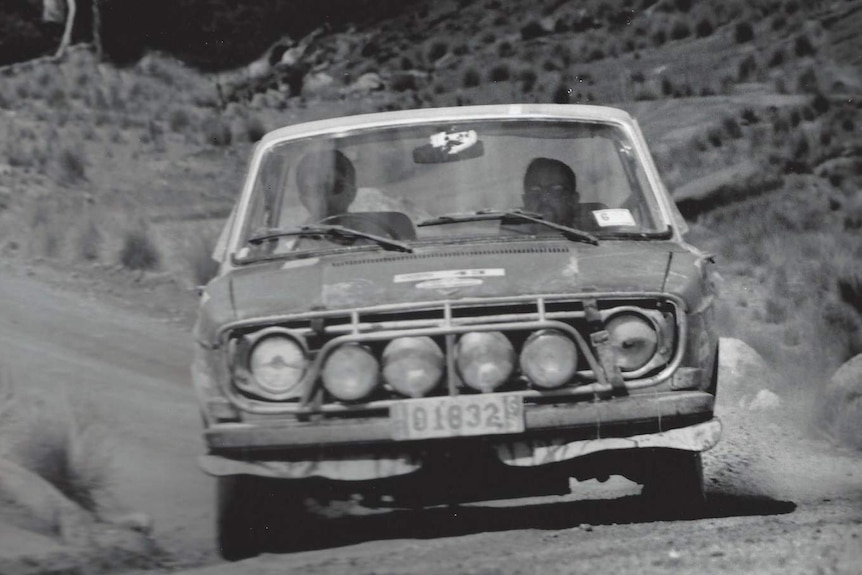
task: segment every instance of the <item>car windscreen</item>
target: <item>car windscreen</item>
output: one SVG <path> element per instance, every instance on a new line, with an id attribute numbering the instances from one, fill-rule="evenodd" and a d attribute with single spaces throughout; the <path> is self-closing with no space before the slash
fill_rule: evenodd
<path id="1" fill-rule="evenodd" d="M 263 151 L 255 173 L 252 194 L 242 227 L 240 259 L 261 253 L 284 253 L 368 244 L 369 239 L 298 232 L 301 228 L 316 225 L 355 228 L 373 236 L 393 237 L 409 243 L 459 241 L 469 238 L 490 239 L 515 235 L 532 236 L 559 235 L 558 229 L 500 217 L 475 218 L 470 215 L 519 211 L 539 219 L 609 237 L 663 232 L 668 226 L 662 219 L 641 162 L 625 132 L 616 125 L 596 122 L 520 119 L 394 126 L 317 136 L 275 143 Z"/>

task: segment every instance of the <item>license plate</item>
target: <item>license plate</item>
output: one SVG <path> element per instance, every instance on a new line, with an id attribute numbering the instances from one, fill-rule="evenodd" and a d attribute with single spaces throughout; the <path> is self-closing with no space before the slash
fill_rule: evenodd
<path id="1" fill-rule="evenodd" d="M 393 438 L 397 440 L 404 440 L 515 433 L 524 431 L 524 410 L 522 397 L 516 395 L 496 394 L 485 394 L 481 395 L 455 396 L 402 400 L 390 407 L 390 416 Z"/>

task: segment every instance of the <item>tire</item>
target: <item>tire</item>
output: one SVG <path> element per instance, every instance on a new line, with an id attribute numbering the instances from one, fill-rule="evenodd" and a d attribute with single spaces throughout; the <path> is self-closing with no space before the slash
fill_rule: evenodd
<path id="1" fill-rule="evenodd" d="M 304 491 L 291 481 L 251 476 L 238 475 L 217 478 L 217 544 L 220 555 L 226 560 L 235 561 L 252 557 L 269 550 L 288 551 L 300 549 L 305 545 L 311 527 L 315 524 L 313 514 L 306 509 Z"/>
<path id="2" fill-rule="evenodd" d="M 641 496 L 648 516 L 660 518 L 694 518 L 702 515 L 706 503 L 702 460 L 701 454 L 677 450 L 658 450 L 648 456 L 647 467 Z"/>
<path id="3" fill-rule="evenodd" d="M 234 561 L 258 555 L 265 547 L 261 519 L 257 512 L 262 509 L 262 502 L 264 498 L 258 489 L 260 485 L 256 478 L 244 476 L 217 477 L 217 505 L 216 522 L 218 551 L 225 560 Z"/>

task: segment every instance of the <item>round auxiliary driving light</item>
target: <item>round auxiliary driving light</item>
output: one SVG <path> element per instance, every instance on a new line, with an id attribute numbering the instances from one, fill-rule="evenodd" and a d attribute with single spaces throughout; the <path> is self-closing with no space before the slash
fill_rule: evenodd
<path id="1" fill-rule="evenodd" d="M 406 396 L 416 398 L 424 396 L 434 388 L 442 377 L 444 369 L 444 356 L 440 348 L 430 337 L 404 337 L 393 340 L 384 349 L 382 357 L 383 368 L 382 372 L 385 380 L 394 390 Z"/>
<path id="2" fill-rule="evenodd" d="M 369 395 L 378 384 L 379 365 L 377 360 L 371 352 L 363 346 L 356 344 L 345 344 L 328 355 L 321 374 L 324 387 L 335 397 L 343 401 L 356 401 Z"/>
<path id="3" fill-rule="evenodd" d="M 510 376 L 514 369 L 515 353 L 511 343 L 501 332 L 470 332 L 461 337 L 457 342 L 456 353 L 456 363 L 460 374 L 465 384 L 474 389 L 484 392 L 492 391 L 504 383 Z"/>
<path id="4" fill-rule="evenodd" d="M 519 360 L 522 371 L 534 386 L 543 389 L 550 389 L 559 387 L 569 382 L 576 372 L 578 355 L 575 343 L 561 332 L 557 330 L 541 330 L 530 335 L 522 348 Z"/>
<path id="5" fill-rule="evenodd" d="M 657 348 L 658 340 L 658 335 L 654 327 L 648 320 L 641 316 L 629 313 L 624 313 L 613 316 L 607 323 L 606 328 L 610 335 L 611 342 L 620 371 L 633 371 L 644 367 L 654 356 Z"/>
<path id="6" fill-rule="evenodd" d="M 303 348 L 292 338 L 281 335 L 272 335 L 262 339 L 256 343 L 251 351 L 249 361 L 249 368 L 259 389 L 267 395 L 282 398 L 297 397 L 301 395 L 300 383 L 307 367 L 307 359 Z"/>

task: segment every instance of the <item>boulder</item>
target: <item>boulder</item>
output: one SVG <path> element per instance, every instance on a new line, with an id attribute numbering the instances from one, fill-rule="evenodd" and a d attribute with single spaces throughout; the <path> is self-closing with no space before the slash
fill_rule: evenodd
<path id="1" fill-rule="evenodd" d="M 750 402 L 747 407 L 750 411 L 771 411 L 781 407 L 781 400 L 777 394 L 767 389 L 761 389 Z"/>
<path id="2" fill-rule="evenodd" d="M 319 95 L 327 91 L 334 84 L 334 79 L 328 74 L 324 72 L 318 72 L 316 73 L 310 74 L 305 78 L 302 89 L 303 95 Z"/>
<path id="3" fill-rule="evenodd" d="M 378 73 L 369 72 L 362 75 L 350 86 L 350 92 L 366 93 L 378 90 L 383 89 L 384 85 L 382 80 Z"/>
<path id="4" fill-rule="evenodd" d="M 749 406 L 760 392 L 775 386 L 776 377 L 774 368 L 769 365 L 758 352 L 741 340 L 733 338 L 721 338 L 720 345 L 719 382 L 718 399 L 719 403 L 737 405 L 743 407 Z"/>
<path id="5" fill-rule="evenodd" d="M 858 448 L 862 448 L 862 353 L 846 362 L 836 371 L 825 388 L 821 401 L 821 407 L 822 427 L 835 438 Z"/>

